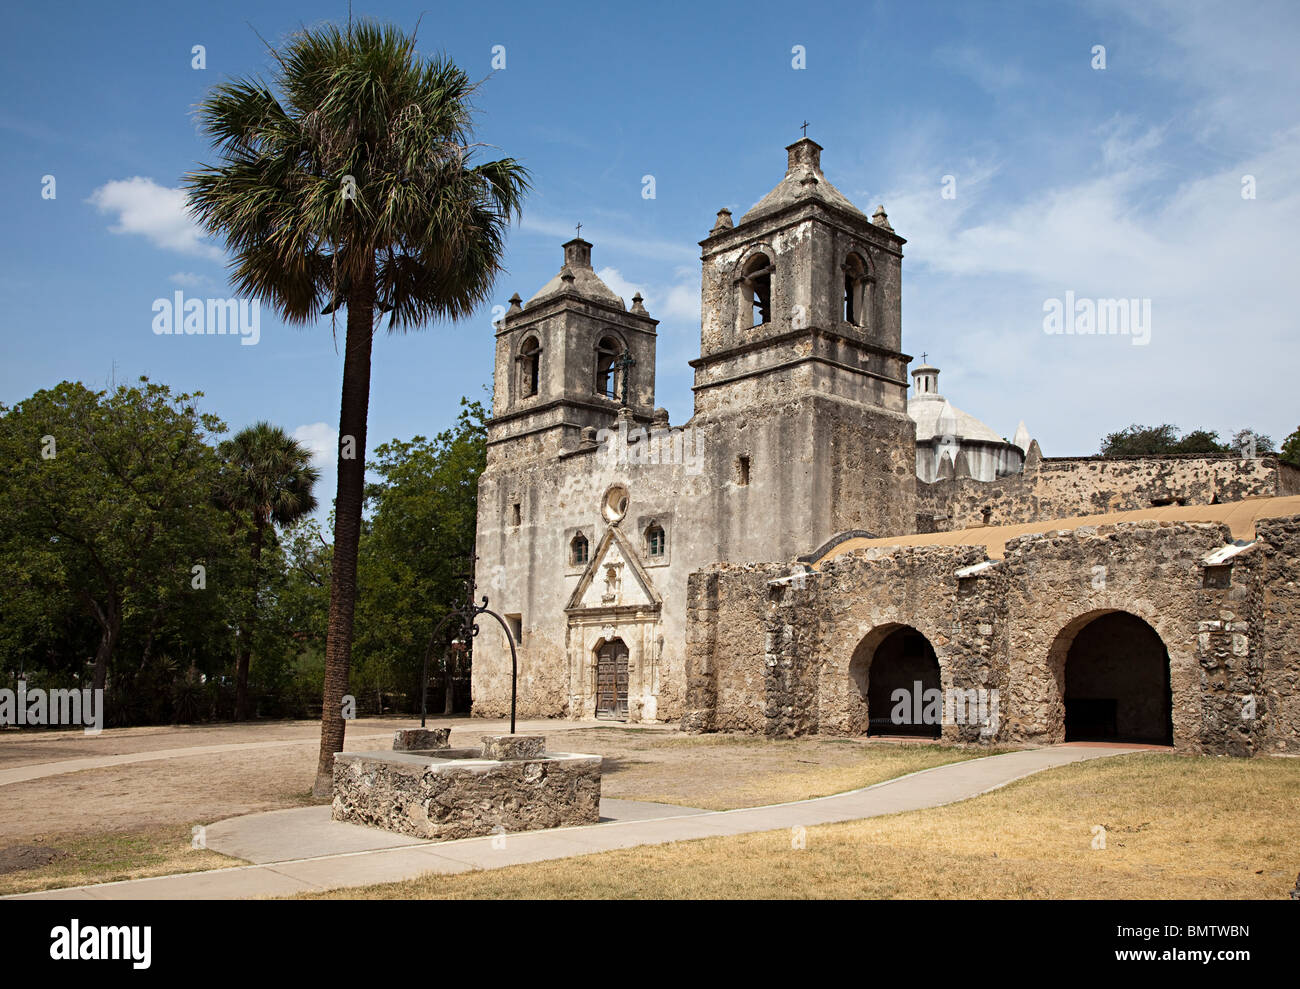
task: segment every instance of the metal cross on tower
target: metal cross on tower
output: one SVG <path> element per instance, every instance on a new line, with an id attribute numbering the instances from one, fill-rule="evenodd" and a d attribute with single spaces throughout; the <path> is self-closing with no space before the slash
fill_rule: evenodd
<path id="1" fill-rule="evenodd" d="M 621 403 L 623 407 L 628 407 L 630 368 L 636 365 L 636 361 L 632 357 L 629 349 L 625 349 L 623 353 L 615 360 L 613 366 L 620 371 L 621 381 Z"/>
<path id="2" fill-rule="evenodd" d="M 805 120 L 801 125 L 802 129 L 803 135 L 806 138 L 807 127 L 809 126 L 809 122 Z"/>

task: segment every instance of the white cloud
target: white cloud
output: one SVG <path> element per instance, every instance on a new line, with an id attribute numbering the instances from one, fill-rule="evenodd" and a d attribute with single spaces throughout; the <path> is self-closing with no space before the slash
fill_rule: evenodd
<path id="1" fill-rule="evenodd" d="M 1291 189 L 1290 177 L 1300 173 L 1300 127 L 1278 137 L 1269 152 L 1215 167 L 1175 184 L 1161 179 L 1163 159 L 1157 127 L 1135 136 L 1102 132 L 1094 151 L 1102 175 L 1031 191 L 999 210 L 940 200 L 934 188 L 911 188 L 887 200 L 896 227 L 909 239 L 910 289 L 905 308 L 905 346 L 925 350 L 948 372 L 942 391 L 959 405 L 1006 432 L 1023 416 L 1050 456 L 1095 452 L 1101 435 L 1135 421 L 1217 429 L 1223 437 L 1246 425 L 1282 437 L 1296 427 L 1287 371 L 1294 363 L 1297 316 L 1290 286 L 1300 224 L 1300 196 Z M 1078 297 L 1152 299 L 1151 345 L 1136 348 L 1128 338 L 1051 336 L 1042 333 L 1043 303 L 1070 290 Z M 1259 199 L 1242 200 L 1240 178 L 1249 173 L 1259 180 Z"/>
<path id="2" fill-rule="evenodd" d="M 610 267 L 605 267 L 598 270 L 596 274 L 607 286 L 624 300 L 625 304 L 629 304 L 632 297 L 639 291 L 644 297 L 643 285 L 639 283 L 635 284 L 626 280 L 618 269 Z"/>
<path id="3" fill-rule="evenodd" d="M 337 465 L 338 451 L 338 431 L 324 422 L 318 422 L 297 426 L 292 433 L 293 438 L 311 451 L 314 465 L 323 472 L 327 470 L 333 472 Z"/>
<path id="4" fill-rule="evenodd" d="M 676 328 L 683 324 L 698 332 L 700 322 L 700 294 L 698 286 L 698 273 L 679 268 L 674 274 L 678 280 L 666 286 L 659 286 L 648 283 L 628 281 L 617 268 L 605 267 L 597 270 L 597 276 L 629 305 L 632 296 L 638 292 L 643 296 L 643 304 L 651 316 Z"/>
<path id="5" fill-rule="evenodd" d="M 206 275 L 190 272 L 177 272 L 169 276 L 169 281 L 184 288 L 198 289 L 216 287 L 213 279 Z"/>
<path id="6" fill-rule="evenodd" d="M 1002 148 L 989 148 L 977 137 L 965 148 L 935 142 L 928 121 L 902 140 L 918 143 L 908 172 L 897 174 L 882 198 L 899 233 L 908 238 L 904 276 L 904 348 L 943 367 L 943 394 L 1008 436 L 1022 417 L 1050 456 L 1095 453 L 1104 434 L 1137 421 L 1218 430 L 1222 439 L 1246 425 L 1281 439 L 1297 427 L 1290 368 L 1295 364 L 1300 327 L 1291 286 L 1300 240 L 1300 197 L 1292 178 L 1300 172 L 1300 113 L 1261 91 L 1264 74 L 1271 93 L 1294 93 L 1300 66 L 1276 52 L 1262 56 L 1252 45 L 1264 24 L 1297 16 L 1257 6 L 1210 17 L 1200 5 L 1186 18 L 1181 5 L 1135 16 L 1159 36 L 1125 47 L 1148 54 L 1168 100 L 1139 119 L 1120 113 L 1062 130 L 1052 121 L 1021 131 Z M 1153 332 L 1148 346 L 1134 346 L 1128 337 L 1047 336 L 1042 329 L 1043 303 L 1069 290 L 1084 298 L 1151 298 Z M 943 200 L 936 175 L 957 173 L 958 198 Z M 1244 175 L 1256 176 L 1258 199 L 1241 198 Z M 960 169 L 946 164 L 958 156 L 966 158 Z M 1274 31 L 1264 44 L 1276 48 Z"/>
<path id="7" fill-rule="evenodd" d="M 150 178 L 137 176 L 128 179 L 111 181 L 96 189 L 87 200 L 102 213 L 115 215 L 115 223 L 109 228 L 111 232 L 142 235 L 157 246 L 182 253 L 218 260 L 223 257 L 222 252 L 205 241 L 203 233 L 188 212 L 185 191 L 159 185 Z"/>

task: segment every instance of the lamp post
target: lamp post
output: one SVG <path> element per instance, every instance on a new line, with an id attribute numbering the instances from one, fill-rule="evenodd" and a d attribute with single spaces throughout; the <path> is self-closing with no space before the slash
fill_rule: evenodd
<path id="1" fill-rule="evenodd" d="M 468 641 L 480 634 L 477 619 L 482 615 L 490 615 L 500 625 L 510 647 L 512 670 L 511 719 L 510 734 L 516 733 L 517 678 L 517 657 L 516 644 L 507 622 L 498 614 L 488 607 L 488 596 L 483 596 L 479 604 L 474 603 L 475 585 L 472 569 L 464 575 L 465 599 L 464 603 L 448 612 L 433 630 L 424 656 L 421 698 L 421 727 L 426 727 L 427 711 L 427 686 L 429 661 L 439 635 L 454 618 L 460 621 L 460 630 L 451 645 L 452 652 L 465 652 L 468 648 Z"/>

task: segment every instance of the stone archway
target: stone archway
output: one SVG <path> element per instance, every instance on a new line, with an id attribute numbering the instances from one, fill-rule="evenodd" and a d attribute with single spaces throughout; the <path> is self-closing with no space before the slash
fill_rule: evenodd
<path id="1" fill-rule="evenodd" d="M 849 664 L 849 674 L 856 686 L 865 710 L 860 710 L 855 727 L 869 735 L 903 735 L 938 739 L 942 732 L 943 703 L 941 670 L 934 648 L 926 636 L 911 625 L 892 623 L 873 630 L 859 643 Z"/>
<path id="2" fill-rule="evenodd" d="M 1074 619 L 1059 633 L 1048 654 L 1061 702 L 1059 709 L 1062 720 L 1055 734 L 1065 741 L 1117 741 L 1170 745 L 1173 741 L 1170 655 L 1164 642 L 1151 624 L 1131 613 L 1118 609 L 1091 612 Z"/>

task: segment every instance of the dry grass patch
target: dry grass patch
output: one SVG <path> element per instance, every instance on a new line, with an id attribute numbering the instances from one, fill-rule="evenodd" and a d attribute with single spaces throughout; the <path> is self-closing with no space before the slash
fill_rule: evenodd
<path id="1" fill-rule="evenodd" d="M 426 876 L 414 881 L 323 894 L 335 898 L 1068 898 L 1285 898 L 1300 869 L 1300 821 L 1295 812 L 1300 786 L 1300 761 L 1283 759 L 1213 759 L 1146 753 L 1078 763 L 1042 773 L 981 797 L 941 808 L 808 829 L 805 850 L 795 850 L 788 830 L 654 846 L 454 876 Z M 1094 850 L 1094 824 L 1106 827 L 1106 848 Z"/>
<path id="2" fill-rule="evenodd" d="M 247 864 L 240 860 L 205 849 L 192 849 L 192 826 L 172 826 L 149 829 L 86 835 L 62 834 L 36 837 L 28 843 L 0 848 L 0 895 L 4 895 L 181 873 L 196 872 Z"/>
<path id="3" fill-rule="evenodd" d="M 568 731 L 548 737 L 548 749 L 591 753 L 603 756 L 602 796 L 720 810 L 803 800 L 857 789 L 920 770 L 1004 751 L 986 748 L 963 749 L 924 743 L 896 743 L 847 738 L 806 737 L 791 739 L 774 739 L 732 734 L 686 735 L 666 731 L 613 728 Z"/>

